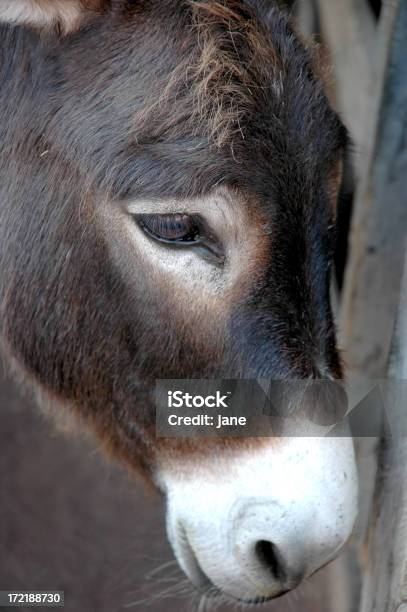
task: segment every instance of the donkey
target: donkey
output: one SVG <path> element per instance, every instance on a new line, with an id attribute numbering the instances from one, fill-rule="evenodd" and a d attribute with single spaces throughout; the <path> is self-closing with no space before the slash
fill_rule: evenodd
<path id="1" fill-rule="evenodd" d="M 174 439 L 155 436 L 154 382 L 160 378 L 339 379 L 342 373 L 329 297 L 330 268 L 334 246 L 337 197 L 348 133 L 326 98 L 315 50 L 303 42 L 286 16 L 269 1 L 251 0 L 0 0 L 0 105 L 1 117 L 0 198 L 1 342 L 5 354 L 22 378 L 35 388 L 41 404 L 74 420 L 78 428 L 96 433 L 106 451 L 154 484 L 166 497 L 168 535 L 179 565 L 202 593 L 220 593 L 244 602 L 261 602 L 287 592 L 335 557 L 351 534 L 356 512 L 357 483 L 352 440 L 347 437 L 315 438 L 295 437 Z"/>

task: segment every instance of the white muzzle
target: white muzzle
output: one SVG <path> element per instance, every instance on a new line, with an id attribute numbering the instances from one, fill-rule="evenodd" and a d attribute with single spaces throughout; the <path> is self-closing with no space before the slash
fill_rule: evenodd
<path id="1" fill-rule="evenodd" d="M 174 463 L 160 469 L 159 480 L 167 496 L 167 528 L 169 538 L 180 566 L 198 588 L 207 590 L 213 587 L 238 600 L 250 601 L 277 596 L 291 589 L 335 557 L 350 536 L 357 512 L 357 477 L 352 438 L 348 437 L 312 438 L 259 439 L 258 447 L 229 451 L 219 448 L 219 453 L 193 463 L 187 460 L 182 465 Z"/>

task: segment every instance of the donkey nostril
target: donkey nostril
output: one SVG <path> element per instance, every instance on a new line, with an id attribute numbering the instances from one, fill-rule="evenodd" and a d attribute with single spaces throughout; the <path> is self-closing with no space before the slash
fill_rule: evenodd
<path id="1" fill-rule="evenodd" d="M 282 560 L 277 548 L 271 541 L 261 540 L 255 544 L 255 553 L 262 566 L 271 572 L 272 576 L 280 582 L 283 582 L 286 576 Z"/>

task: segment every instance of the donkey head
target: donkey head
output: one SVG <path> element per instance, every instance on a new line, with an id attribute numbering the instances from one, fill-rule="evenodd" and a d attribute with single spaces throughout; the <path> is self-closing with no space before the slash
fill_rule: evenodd
<path id="1" fill-rule="evenodd" d="M 150 479 L 167 494 L 169 536 L 180 565 L 199 588 L 220 590 L 238 600 L 257 601 L 280 595 L 333 558 L 350 535 L 355 515 L 356 481 L 352 442 L 347 438 L 265 438 L 241 440 L 171 440 L 155 438 L 153 386 L 157 378 L 335 378 L 341 375 L 329 298 L 329 280 L 334 236 L 336 203 L 346 131 L 326 100 L 312 49 L 303 44 L 286 18 L 267 2 L 251 0 L 90 0 L 0 0 L 1 111 L 0 203 L 1 336 L 6 352 L 49 404 L 60 404 L 99 436 L 107 450 Z"/>

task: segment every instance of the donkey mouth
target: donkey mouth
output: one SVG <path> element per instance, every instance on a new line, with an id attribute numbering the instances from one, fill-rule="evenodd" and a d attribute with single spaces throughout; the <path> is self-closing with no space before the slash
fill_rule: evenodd
<path id="1" fill-rule="evenodd" d="M 208 597 L 215 597 L 219 596 L 223 593 L 209 578 L 202 568 L 188 538 L 187 532 L 184 526 L 178 524 L 177 535 L 177 540 L 179 544 L 179 551 L 176 555 L 180 565 L 194 586 L 199 592 Z"/>
<path id="2" fill-rule="evenodd" d="M 180 565 L 197 591 L 203 596 L 209 599 L 214 599 L 220 597 L 224 597 L 232 603 L 239 603 L 245 605 L 262 605 L 272 600 L 281 598 L 291 591 L 303 581 L 304 576 L 296 580 L 294 584 L 289 588 L 284 589 L 273 595 L 259 596 L 244 598 L 235 596 L 223 588 L 218 587 L 209 577 L 200 565 L 198 558 L 189 540 L 186 528 L 179 523 L 176 534 L 178 545 L 178 550 L 176 554 Z"/>
<path id="3" fill-rule="evenodd" d="M 256 597 L 249 599 L 244 599 L 234 596 L 223 589 L 216 586 L 202 569 L 191 545 L 189 544 L 185 530 L 183 528 L 184 546 L 188 556 L 189 565 L 187 574 L 192 584 L 199 593 L 206 598 L 211 599 L 215 599 L 221 597 L 225 597 L 232 603 L 239 603 L 245 605 L 262 605 L 274 599 L 280 598 L 287 594 L 291 589 L 288 589 L 281 593 L 275 596 L 261 597 Z"/>
<path id="4" fill-rule="evenodd" d="M 260 596 L 248 598 L 237 597 L 228 592 L 224 589 L 217 587 L 214 583 L 204 571 L 199 563 L 198 559 L 188 539 L 187 533 L 184 527 L 180 527 L 179 534 L 182 540 L 183 551 L 185 556 L 183 562 L 179 559 L 181 566 L 187 565 L 184 570 L 192 584 L 199 593 L 201 595 L 208 599 L 215 599 L 221 597 L 226 598 L 232 604 L 240 603 L 244 606 L 260 606 L 274 600 L 281 599 L 298 587 L 304 581 L 320 571 L 331 563 L 333 558 L 326 562 L 323 566 L 312 572 L 311 576 L 303 576 L 296 581 L 297 583 L 289 588 L 283 589 L 279 593 L 268 596 Z"/>

